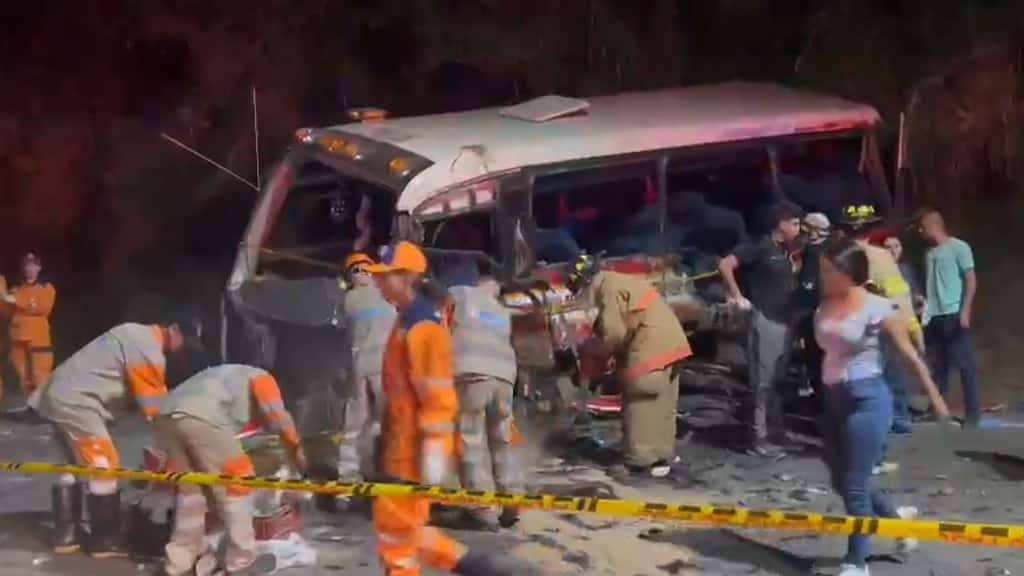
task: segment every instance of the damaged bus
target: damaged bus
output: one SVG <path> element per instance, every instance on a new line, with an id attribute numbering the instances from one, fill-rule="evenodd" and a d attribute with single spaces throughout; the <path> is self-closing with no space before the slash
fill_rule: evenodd
<path id="1" fill-rule="evenodd" d="M 533 399 L 556 396 L 540 383 L 573 371 L 575 346 L 586 337 L 593 314 L 585 302 L 574 302 L 561 284 L 565 264 L 580 250 L 602 254 L 605 267 L 649 277 L 673 305 L 691 337 L 696 357 L 685 369 L 696 389 L 710 385 L 742 395 L 742 353 L 737 353 L 739 319 L 731 316 L 715 272 L 718 259 L 744 239 L 766 233 L 769 207 L 783 197 L 835 219 L 845 204 L 871 203 L 885 214 L 892 204 L 879 159 L 875 132 L 880 115 L 870 106 L 777 85 L 736 82 L 580 99 L 546 96 L 504 108 L 394 119 L 372 112 L 351 124 L 297 131 L 295 142 L 268 181 L 254 211 L 227 286 L 222 351 L 226 359 L 250 362 L 275 370 L 295 398 L 346 378 L 345 329 L 340 313 L 345 291 L 339 265 L 354 249 L 369 252 L 396 238 L 412 239 L 424 245 L 435 269 L 454 255 L 476 257 L 503 281 L 505 302 L 514 313 L 514 342 L 520 365 L 519 393 Z"/>

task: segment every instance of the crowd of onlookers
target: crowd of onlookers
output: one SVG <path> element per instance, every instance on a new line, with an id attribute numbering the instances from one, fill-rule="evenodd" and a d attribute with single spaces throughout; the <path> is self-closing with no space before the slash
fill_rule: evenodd
<path id="1" fill-rule="evenodd" d="M 802 348 L 814 351 L 802 356 L 821 399 L 821 426 L 825 457 L 835 489 L 842 496 L 848 514 L 866 517 L 914 517 L 917 510 L 907 507 L 898 508 L 882 493 L 871 489 L 870 479 L 883 459 L 888 433 L 909 433 L 912 428 L 907 399 L 908 383 L 916 380 L 928 397 L 934 415 L 943 422 L 950 417 L 945 401 L 950 367 L 960 370 L 964 401 L 964 427 L 978 426 L 980 412 L 978 386 L 970 339 L 977 282 L 970 245 L 948 233 L 941 213 L 925 209 L 915 220 L 916 228 L 927 245 L 921 283 L 915 267 L 905 259 L 899 236 L 879 228 L 884 223 L 871 206 L 848 206 L 835 226 L 821 213 L 804 214 L 797 205 L 782 203 L 775 208 L 771 233 L 760 240 L 741 244 L 719 264 L 732 304 L 751 312 L 747 352 L 752 399 L 748 422 L 751 453 L 783 458 L 787 435 L 783 421 L 783 390 L 796 340 L 802 340 Z M 852 535 L 840 574 L 844 576 L 866 576 L 867 537 Z M 885 248 L 871 242 L 879 239 Z"/>

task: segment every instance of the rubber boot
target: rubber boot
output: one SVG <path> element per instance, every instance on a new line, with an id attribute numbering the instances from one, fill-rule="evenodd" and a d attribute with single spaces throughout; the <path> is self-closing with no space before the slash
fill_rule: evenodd
<path id="1" fill-rule="evenodd" d="M 534 566 L 504 554 L 497 554 L 493 552 L 487 552 L 483 553 L 470 550 L 460 559 L 454 568 L 454 573 L 464 576 L 545 576 L 545 572 Z"/>
<path id="2" fill-rule="evenodd" d="M 122 544 L 121 507 L 120 492 L 107 495 L 88 494 L 87 499 L 87 505 L 90 522 L 90 536 L 88 548 L 88 554 L 94 558 L 101 559 L 127 556 L 127 552 Z"/>
<path id="3" fill-rule="evenodd" d="M 51 495 L 54 530 L 52 546 L 54 554 L 69 554 L 77 552 L 80 548 L 79 537 L 79 525 L 81 518 L 82 494 L 81 485 L 77 483 L 69 485 L 53 484 Z"/>

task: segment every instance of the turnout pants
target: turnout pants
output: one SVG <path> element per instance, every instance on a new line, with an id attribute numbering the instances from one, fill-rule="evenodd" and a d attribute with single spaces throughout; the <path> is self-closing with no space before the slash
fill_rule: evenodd
<path id="1" fill-rule="evenodd" d="M 21 388 L 26 395 L 30 394 L 47 381 L 52 371 L 53 365 L 53 354 L 52 347 L 47 343 L 35 343 L 31 341 L 12 341 L 10 345 L 10 351 L 9 355 L 10 361 L 18 377 Z"/>
<path id="2" fill-rule="evenodd" d="M 381 373 L 357 377 L 351 397 L 345 400 L 344 425 L 338 450 L 337 472 L 341 481 L 360 480 L 372 476 L 372 471 L 376 469 L 376 444 L 380 434 L 381 420 L 384 408 L 384 399 L 381 383 Z"/>
<path id="3" fill-rule="evenodd" d="M 466 551 L 463 545 L 450 538 L 437 528 L 427 526 L 430 514 L 430 501 L 420 498 L 377 497 L 373 503 L 373 523 L 377 538 L 378 551 L 386 576 L 419 576 L 421 563 L 444 572 L 451 572 Z"/>
<path id="4" fill-rule="evenodd" d="M 670 462 L 674 456 L 679 385 L 671 365 L 662 369 L 649 372 L 625 383 L 623 387 L 623 445 L 625 465 L 637 467 L 648 467 L 659 461 Z"/>
<path id="5" fill-rule="evenodd" d="M 154 424 L 158 445 L 167 453 L 169 470 L 173 472 L 186 472 L 193 471 L 234 476 L 248 476 L 254 474 L 252 463 L 231 431 L 216 427 L 202 420 L 182 415 L 158 417 Z M 205 537 L 207 500 L 202 487 L 191 485 L 178 485 L 173 529 L 170 541 L 166 546 L 165 573 L 172 576 L 191 574 L 196 561 L 207 552 Z M 255 537 L 252 514 L 251 490 L 245 487 L 231 486 L 209 487 L 209 494 L 225 527 L 227 544 L 224 564 L 229 574 L 245 569 L 255 561 Z"/>
<path id="6" fill-rule="evenodd" d="M 460 411 L 458 425 L 458 430 L 461 447 L 461 467 L 460 474 L 463 487 L 476 490 L 518 491 L 522 486 L 521 473 L 515 452 L 514 442 L 513 383 L 487 376 L 469 376 L 455 379 Z M 496 515 L 498 508 L 492 506 L 480 510 Z"/>

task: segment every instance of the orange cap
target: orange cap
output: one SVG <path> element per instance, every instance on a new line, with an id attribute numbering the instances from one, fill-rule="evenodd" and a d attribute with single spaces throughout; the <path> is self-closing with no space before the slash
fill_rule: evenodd
<path id="1" fill-rule="evenodd" d="M 364 253 L 360 252 L 356 252 L 349 255 L 344 262 L 344 270 L 350 270 L 354 265 L 363 264 L 370 266 L 374 265 L 374 260 Z"/>
<path id="2" fill-rule="evenodd" d="M 427 260 L 421 249 L 411 242 L 404 241 L 382 248 L 379 263 L 368 266 L 370 272 L 375 274 L 402 271 L 424 274 L 427 269 Z"/>

